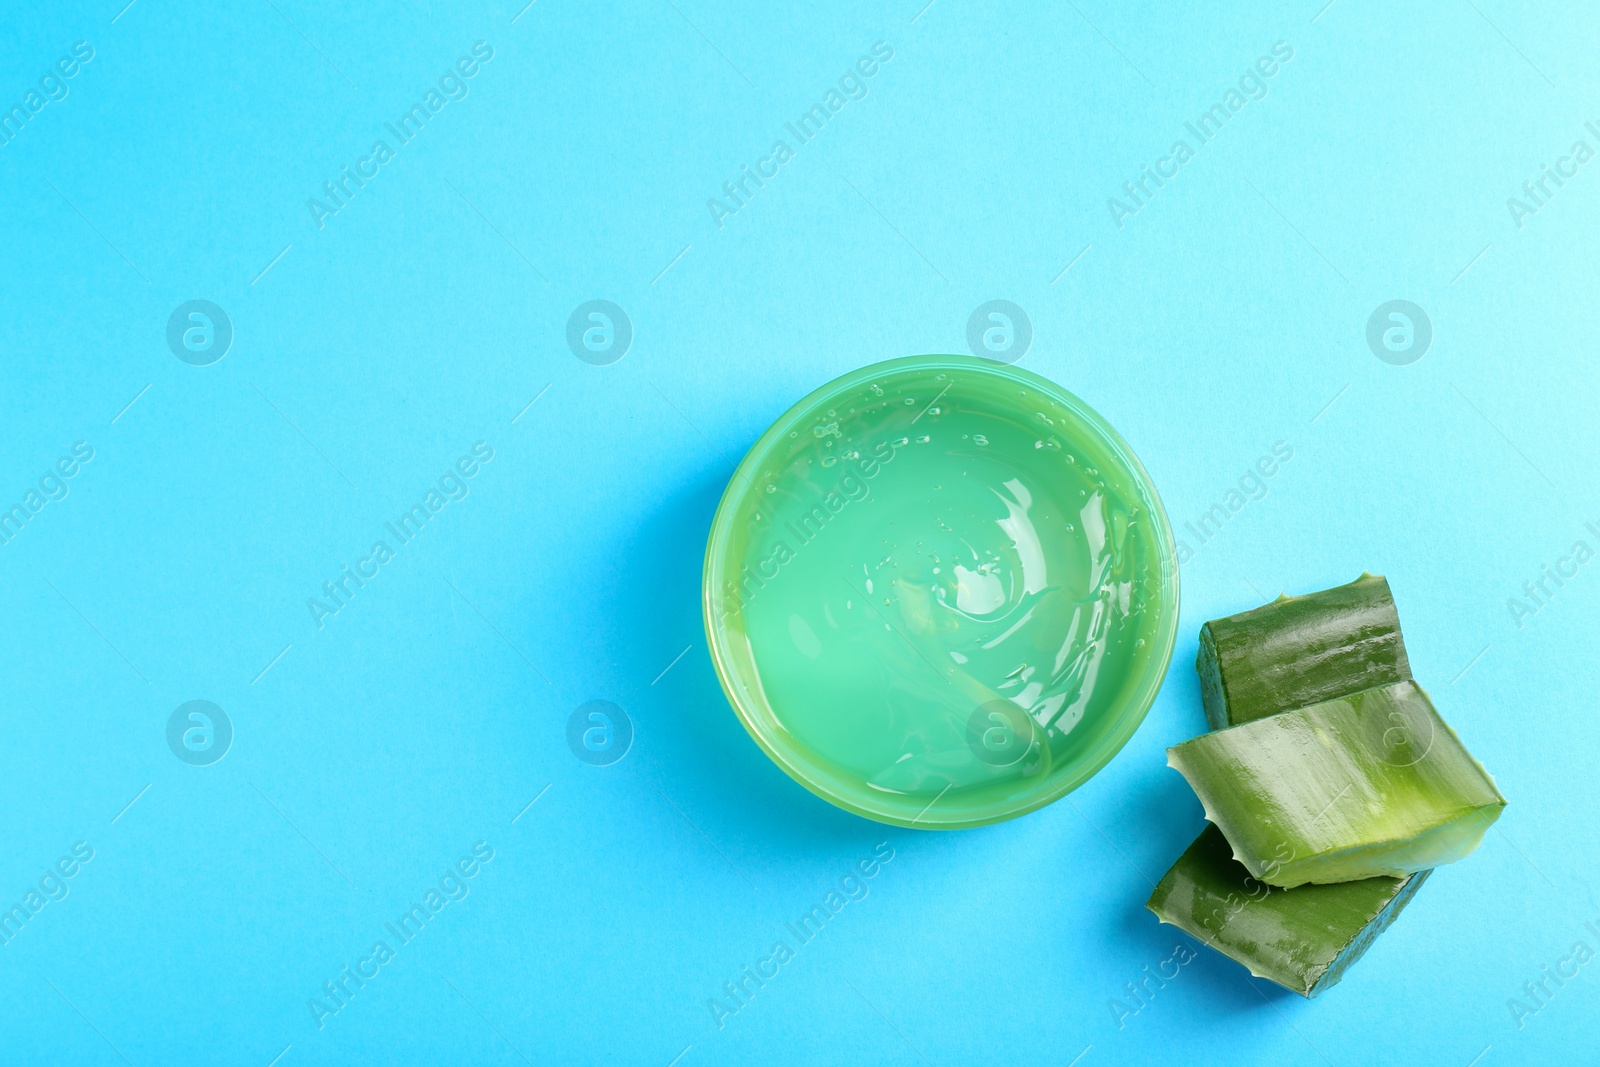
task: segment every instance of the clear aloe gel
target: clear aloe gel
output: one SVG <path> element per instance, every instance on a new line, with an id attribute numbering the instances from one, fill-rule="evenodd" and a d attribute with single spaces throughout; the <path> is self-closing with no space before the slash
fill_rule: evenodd
<path id="1" fill-rule="evenodd" d="M 1143 471 L 1116 435 L 1075 398 L 1025 371 L 961 357 L 930 357 L 881 365 L 827 386 L 781 419 L 748 456 L 719 512 L 707 558 L 707 625 L 729 695 L 758 742 L 801 783 L 851 811 L 906 826 L 963 826 L 1009 818 L 1062 796 L 1109 759 L 1143 717 L 1170 656 L 1176 611 L 1175 566 L 1165 517 Z"/>

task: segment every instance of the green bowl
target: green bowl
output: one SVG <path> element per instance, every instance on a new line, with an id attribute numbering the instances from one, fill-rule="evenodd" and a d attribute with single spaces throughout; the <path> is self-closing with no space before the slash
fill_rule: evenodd
<path id="1" fill-rule="evenodd" d="M 799 401 L 764 433 L 741 462 L 717 509 L 704 565 L 703 604 L 709 647 L 725 693 L 748 733 L 774 762 L 803 786 L 839 807 L 881 822 L 917 828 L 962 828 L 1014 818 L 1061 798 L 1103 767 L 1137 729 L 1163 680 L 1174 645 L 1178 605 L 1178 569 L 1171 531 L 1156 490 L 1124 440 L 1085 403 L 1044 378 L 1012 366 L 967 357 L 932 354 L 889 361 L 846 374 Z"/>

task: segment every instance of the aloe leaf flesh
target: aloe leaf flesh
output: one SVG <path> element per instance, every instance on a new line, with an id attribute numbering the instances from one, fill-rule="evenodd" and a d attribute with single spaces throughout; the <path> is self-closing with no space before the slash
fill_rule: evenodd
<path id="1" fill-rule="evenodd" d="M 1256 879 L 1281 887 L 1349 881 L 1383 875 L 1400 877 L 1460 859 L 1475 849 L 1506 803 L 1489 774 L 1468 752 L 1419 686 L 1408 681 L 1281 713 L 1200 736 L 1168 750 L 1168 763 L 1183 774 L 1240 861 Z"/>
<path id="2" fill-rule="evenodd" d="M 1285 596 L 1259 608 L 1203 624 L 1197 664 L 1205 713 L 1215 731 L 1367 689 L 1409 680 L 1412 676 L 1391 591 L 1385 577 L 1365 573 L 1352 583 L 1302 596 Z"/>
<path id="3" fill-rule="evenodd" d="M 1158 883 L 1146 906 L 1163 922 L 1172 924 L 1246 967 L 1253 974 L 1311 999 L 1336 983 L 1398 915 L 1431 872 L 1424 871 L 1402 878 L 1383 876 L 1329 885 L 1306 884 L 1293 889 L 1274 888 L 1257 880 L 1233 858 L 1227 840 L 1215 826 L 1208 826 Z"/>

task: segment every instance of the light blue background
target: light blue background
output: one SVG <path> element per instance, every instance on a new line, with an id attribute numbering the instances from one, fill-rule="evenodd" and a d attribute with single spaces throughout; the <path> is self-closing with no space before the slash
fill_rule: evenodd
<path id="1" fill-rule="evenodd" d="M 1592 1058 L 1600 963 L 1589 964 L 1519 1029 L 1506 1004 L 1597 923 L 1596 562 L 1519 625 L 1506 604 L 1599 521 L 1595 285 L 1600 162 L 1591 162 L 1519 229 L 1505 202 L 1600 119 L 1600 28 L 1584 5 L 1462 0 L 1225 5 L 816 3 L 775 11 L 691 1 L 430 5 L 366 14 L 298 0 L 113 0 L 4 11 L 0 99 L 9 108 L 80 39 L 96 55 L 0 154 L 0 497 L 8 507 L 80 439 L 96 456 L 0 553 L 5 773 L 0 774 L 0 900 L 9 907 L 80 839 L 96 856 L 0 953 L 0 1061 L 23 1064 L 674 1063 L 1539 1063 Z M 968 313 L 995 296 L 1026 308 L 1036 335 L 1023 361 L 1101 410 L 1142 456 L 1188 546 L 1180 638 L 1165 689 L 1127 749 L 1069 800 L 1006 825 L 942 835 L 883 828 L 828 807 L 778 772 L 745 735 L 722 697 L 705 650 L 697 593 L 703 538 L 733 462 L 789 403 L 842 371 L 901 354 L 964 350 Z M 1119 1029 L 1110 1000 L 1187 941 L 1143 910 L 1151 884 L 1203 825 L 1199 806 L 1162 751 L 1204 729 L 1192 661 L 1202 620 L 1355 577 L 1364 567 L 1391 577 L 1416 673 L 1512 802 L 1477 854 L 1440 872 L 1340 987 L 1307 1004 L 1206 951 Z M 495 58 L 321 230 L 305 204 L 479 39 Z M 480 439 L 496 458 L 320 631 L 305 605 Z M 895 51 L 868 87 L 719 230 L 705 204 L 879 40 Z M 307 1004 L 479 840 L 496 850 L 469 888 L 319 1029 Z M 896 851 L 869 888 L 720 1030 L 706 1004 L 881 841 Z M 1278 40 L 1295 58 L 1120 230 L 1105 205 Z M 168 715 L 191 698 L 216 701 L 236 729 L 227 757 L 207 768 L 180 763 L 164 741 Z M 596 297 L 625 307 L 636 337 L 620 363 L 592 367 L 565 345 L 568 313 Z M 591 698 L 626 708 L 637 735 L 620 763 L 590 767 L 567 748 L 567 716 Z M 166 347 L 167 316 L 191 298 L 225 307 L 236 337 L 220 363 L 190 367 Z M 1423 306 L 1436 336 L 1420 363 L 1391 367 L 1366 348 L 1368 314 L 1395 297 Z M 1208 544 L 1183 535 L 1278 440 L 1295 456 Z"/>

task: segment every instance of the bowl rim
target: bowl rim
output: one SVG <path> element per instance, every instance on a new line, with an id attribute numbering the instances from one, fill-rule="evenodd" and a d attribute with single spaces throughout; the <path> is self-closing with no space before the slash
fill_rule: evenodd
<path id="1" fill-rule="evenodd" d="M 916 829 L 963 829 L 1007 821 L 1046 807 L 1080 787 L 1108 764 L 1141 725 L 1166 679 L 1175 645 L 1180 604 L 1179 567 L 1173 533 L 1158 491 L 1140 460 L 1117 430 L 1086 402 L 1052 380 L 1012 364 L 955 354 L 924 354 L 899 357 L 863 366 L 834 377 L 786 408 L 746 451 L 720 498 L 707 539 L 701 582 L 702 615 L 708 647 L 722 691 L 744 729 L 772 762 L 803 787 L 834 806 L 876 822 Z M 991 372 L 1038 389 L 1073 411 L 1103 442 L 1123 466 L 1153 515 L 1162 569 L 1156 634 L 1151 635 L 1155 649 L 1115 724 L 1089 753 L 1045 788 L 1005 807 L 959 818 L 925 818 L 938 798 L 914 819 L 860 805 L 834 793 L 810 775 L 804 763 L 765 737 L 734 680 L 735 672 L 714 616 L 714 602 L 733 530 L 733 515 L 755 484 L 754 471 L 783 435 L 836 395 L 867 380 L 910 369 L 944 369 Z"/>

